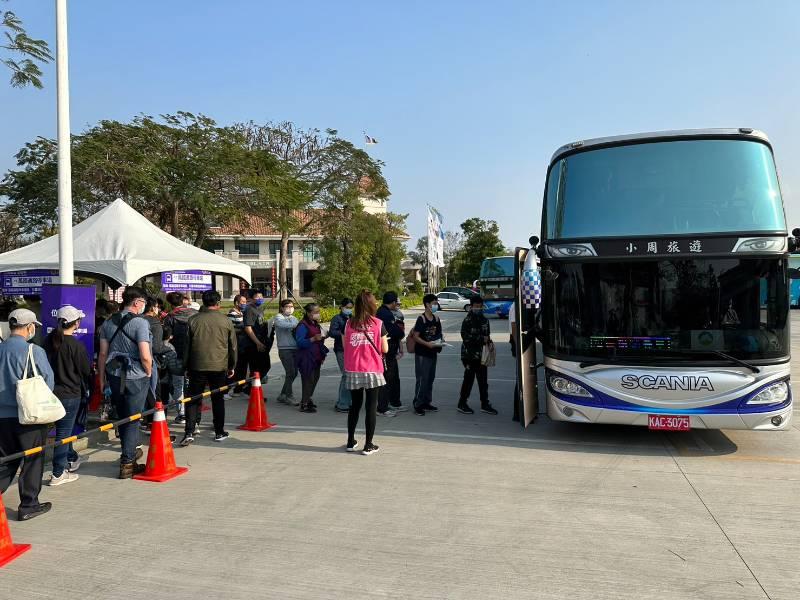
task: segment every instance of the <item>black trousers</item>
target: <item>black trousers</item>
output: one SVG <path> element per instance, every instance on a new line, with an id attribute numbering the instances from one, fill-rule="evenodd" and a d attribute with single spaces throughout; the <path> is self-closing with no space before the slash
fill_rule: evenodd
<path id="1" fill-rule="evenodd" d="M 203 393 L 206 389 L 213 390 L 226 385 L 227 381 L 227 375 L 225 371 L 189 371 L 189 395 L 193 396 Z M 219 434 L 224 431 L 225 413 L 224 392 L 216 392 L 211 395 L 213 422 L 215 434 Z M 202 399 L 197 399 L 186 403 L 185 408 L 186 421 L 185 428 L 185 433 L 193 433 L 196 423 L 200 422 L 200 410 Z"/>
<path id="2" fill-rule="evenodd" d="M 248 357 L 247 353 L 243 351 L 238 353 L 233 378 L 228 381 L 229 384 L 235 381 L 240 381 L 246 379 L 248 370 Z M 236 385 L 234 391 L 240 392 L 246 387 L 242 385 Z"/>
<path id="3" fill-rule="evenodd" d="M 488 370 L 486 366 L 481 364 L 480 360 L 465 363 L 465 371 L 460 393 L 460 397 L 459 404 L 466 402 L 471 393 L 474 381 L 477 377 L 478 387 L 481 404 L 484 405 L 488 403 Z"/>
<path id="4" fill-rule="evenodd" d="M 256 371 L 262 379 L 267 375 L 271 367 L 269 353 L 267 352 L 260 352 L 254 347 L 246 350 L 247 362 L 247 367 L 248 365 L 251 378 Z"/>
<path id="5" fill-rule="evenodd" d="M 381 388 L 374 388 L 370 389 L 363 389 L 351 390 L 351 398 L 352 400 L 348 415 L 348 445 L 355 440 L 355 431 L 358 421 L 362 405 L 365 405 L 365 412 L 366 440 L 365 447 L 372 444 L 376 425 L 376 415 L 378 399 Z"/>
<path id="6" fill-rule="evenodd" d="M 384 374 L 386 385 L 381 387 L 378 402 L 377 411 L 384 412 L 392 407 L 398 407 L 402 405 L 400 398 L 401 397 L 399 368 L 397 356 L 392 356 L 386 355 L 386 367 Z"/>
<path id="7" fill-rule="evenodd" d="M 5 493 L 22 463 L 22 467 L 18 482 L 20 501 L 19 508 L 30 508 L 39 505 L 39 494 L 41 490 L 45 458 L 43 451 L 36 454 L 0 465 L 0 493 Z M 6 456 L 44 444 L 48 426 L 34 425 L 21 425 L 17 418 L 1 418 L 0 423 L 0 456 Z"/>
<path id="8" fill-rule="evenodd" d="M 313 395 L 320 377 L 321 365 L 313 371 L 309 373 L 305 373 L 301 372 L 302 392 L 301 406 L 308 406 L 313 404 Z"/>

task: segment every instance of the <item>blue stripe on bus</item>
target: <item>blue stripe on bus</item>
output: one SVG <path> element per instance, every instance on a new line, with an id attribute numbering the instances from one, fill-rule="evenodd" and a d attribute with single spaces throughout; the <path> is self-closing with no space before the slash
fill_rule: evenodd
<path id="1" fill-rule="evenodd" d="M 548 369 L 546 377 L 548 391 L 561 400 L 573 404 L 590 407 L 656 414 L 685 415 L 698 414 L 750 414 L 770 412 L 788 407 L 792 402 L 791 387 L 786 401 L 780 404 L 762 405 L 764 404 L 753 405 L 745 404 L 748 400 L 776 381 L 772 381 L 747 394 L 719 404 L 695 408 L 661 408 L 644 406 L 631 403 L 596 390 L 585 383 L 558 372 Z M 580 385 L 592 394 L 594 398 L 589 398 L 565 394 L 555 391 L 550 384 L 549 379 L 551 375 L 562 377 Z"/>

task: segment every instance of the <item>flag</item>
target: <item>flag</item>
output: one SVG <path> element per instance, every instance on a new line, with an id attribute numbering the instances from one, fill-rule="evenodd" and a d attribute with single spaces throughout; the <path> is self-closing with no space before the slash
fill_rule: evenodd
<path id="1" fill-rule="evenodd" d="M 364 131 L 365 143 L 368 145 L 373 145 L 378 143 L 377 139 L 368 135 Z"/>
<path id="2" fill-rule="evenodd" d="M 442 215 L 434 208 L 428 206 L 428 261 L 432 266 L 445 267 L 444 256 L 444 238 L 445 234 L 442 222 L 443 222 Z"/>

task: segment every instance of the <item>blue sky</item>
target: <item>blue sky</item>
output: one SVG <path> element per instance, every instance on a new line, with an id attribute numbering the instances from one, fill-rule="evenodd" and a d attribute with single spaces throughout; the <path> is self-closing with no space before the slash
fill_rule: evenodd
<path id="1" fill-rule="evenodd" d="M 631 132 L 700 127 L 748 126 L 766 130 L 774 143 L 790 226 L 800 226 L 800 176 L 793 167 L 800 156 L 800 58 L 798 30 L 800 3 L 789 0 L 764 3 L 728 0 L 660 3 L 629 1 L 518 2 L 438 1 L 419 2 L 315 1 L 283 3 L 254 0 L 138 0 L 134 2 L 70 0 L 70 53 L 73 132 L 104 118 L 128 119 L 138 113 L 157 114 L 185 110 L 204 113 L 225 124 L 241 120 L 291 120 L 304 127 L 337 128 L 342 135 L 361 144 L 363 129 L 380 141 L 368 151 L 385 162 L 394 212 L 409 213 L 409 233 L 415 238 L 425 233 L 425 204 L 438 206 L 449 230 L 471 215 L 497 220 L 506 245 L 521 245 L 538 230 L 545 171 L 550 155 L 561 144 L 578 139 Z M 14 166 L 13 154 L 36 135 L 55 136 L 55 69 L 46 68 L 46 90 L 15 90 L 0 81 L 0 172 Z M 30 34 L 54 42 L 53 1 L 13 0 L 5 5 L 24 20 Z"/>

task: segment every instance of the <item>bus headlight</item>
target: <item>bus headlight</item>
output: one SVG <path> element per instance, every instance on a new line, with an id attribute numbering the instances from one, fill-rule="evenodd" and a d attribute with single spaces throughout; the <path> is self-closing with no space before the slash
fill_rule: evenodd
<path id="1" fill-rule="evenodd" d="M 756 405 L 783 404 L 788 398 L 788 386 L 786 381 L 780 381 L 767 387 L 747 401 L 747 404 Z"/>
<path id="2" fill-rule="evenodd" d="M 552 374 L 549 379 L 550 385 L 555 392 L 567 395 L 592 398 L 591 393 L 582 386 L 566 378 Z"/>

